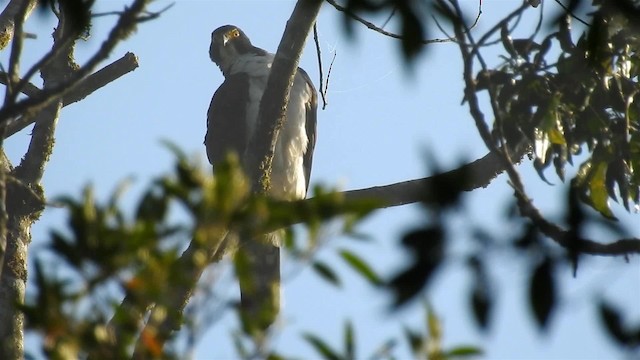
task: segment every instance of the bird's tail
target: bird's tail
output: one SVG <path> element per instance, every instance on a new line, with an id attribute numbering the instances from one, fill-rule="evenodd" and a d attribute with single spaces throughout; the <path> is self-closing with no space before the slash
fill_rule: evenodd
<path id="1" fill-rule="evenodd" d="M 247 333 L 260 338 L 265 336 L 267 330 L 276 320 L 280 307 L 280 252 L 278 240 L 280 234 L 272 233 L 263 236 L 259 239 L 253 239 L 241 242 L 235 257 L 236 271 L 240 285 L 241 299 L 241 305 L 240 312 L 242 324 Z"/>

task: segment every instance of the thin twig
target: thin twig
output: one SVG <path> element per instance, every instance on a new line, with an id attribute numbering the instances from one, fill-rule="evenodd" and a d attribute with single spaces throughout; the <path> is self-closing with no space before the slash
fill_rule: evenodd
<path id="1" fill-rule="evenodd" d="M 15 86 L 19 83 L 18 77 L 20 57 L 21 57 L 24 39 L 23 32 L 24 21 L 28 10 L 29 2 L 24 0 L 14 18 L 14 33 L 9 62 L 9 66 L 7 72 L 7 90 L 5 94 L 4 106 L 10 106 L 14 104 L 18 93 L 19 93 L 19 85 Z M 0 126 L 4 127 L 0 122 Z"/>
<path id="2" fill-rule="evenodd" d="M 394 6 L 391 12 L 388 17 L 379 28 L 384 29 L 388 24 L 393 17 L 394 16 L 395 16 L 397 10 L 397 6 Z"/>
<path id="3" fill-rule="evenodd" d="M 592 25 L 583 20 L 579 17 L 572 12 L 574 11 L 569 11 L 571 10 L 559 0 L 554 0 L 562 9 L 572 17 L 581 23 L 586 26 L 590 26 Z"/>
<path id="4" fill-rule="evenodd" d="M 325 97 L 327 96 L 330 80 L 331 71 L 337 55 L 337 51 L 335 50 L 334 49 L 332 60 L 329 67 L 327 74 L 327 80 L 326 78 L 325 88 L 321 90 L 323 91 Z M 326 103 L 324 107 L 323 105 L 323 110 L 325 109 Z"/>
<path id="5" fill-rule="evenodd" d="M 352 12 L 346 8 L 338 4 L 333 0 L 325 0 L 337 10 L 345 14 L 364 25 L 368 28 L 381 34 L 389 37 L 401 40 L 403 39 L 403 36 L 387 31 L 381 28 L 359 16 Z M 449 38 L 443 39 L 435 38 L 437 39 L 423 39 L 419 41 L 425 45 L 437 43 L 441 43 L 450 42 L 454 40 Z"/>
<path id="6" fill-rule="evenodd" d="M 316 46 L 316 50 L 318 63 L 319 75 L 319 85 L 320 93 L 322 100 L 323 104 L 322 109 L 324 110 L 327 105 L 324 89 L 323 80 L 323 71 L 321 55 L 321 51 L 320 47 L 318 34 L 317 29 L 317 23 L 314 23 L 313 30 L 314 41 Z"/>

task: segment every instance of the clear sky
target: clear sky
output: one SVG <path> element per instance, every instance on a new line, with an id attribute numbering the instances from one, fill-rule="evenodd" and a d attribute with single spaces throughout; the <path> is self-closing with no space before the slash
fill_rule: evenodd
<path id="1" fill-rule="evenodd" d="M 103 199 L 122 178 L 131 177 L 135 180 L 124 202 L 130 208 L 150 179 L 171 169 L 173 158 L 159 140 L 168 139 L 206 163 L 203 141 L 208 103 L 224 78 L 208 57 L 211 30 L 228 23 L 240 26 L 256 46 L 275 52 L 295 1 L 179 1 L 159 19 L 142 24 L 136 34 L 117 48 L 108 61 L 116 60 L 130 50 L 140 57 L 140 68 L 82 101 L 64 109 L 58 125 L 56 146 L 43 181 L 48 198 L 64 194 L 79 195 L 79 187 L 92 182 Z M 425 154 L 430 152 L 444 170 L 455 167 L 463 160 L 474 160 L 487 152 L 465 107 L 461 106 L 462 90 L 461 62 L 455 44 L 432 44 L 416 63 L 412 73 L 406 70 L 399 54 L 399 43 L 356 24 L 353 42 L 343 34 L 342 15 L 326 4 L 317 20 L 325 71 L 334 50 L 337 54 L 330 81 L 327 109 L 319 112 L 318 135 L 312 178 L 312 183 L 351 189 L 381 185 L 426 176 L 430 165 Z M 627 264 L 620 258 L 585 259 L 575 280 L 569 268 L 560 270 L 560 311 L 552 320 L 549 333 L 542 334 L 536 329 L 526 304 L 527 268 L 521 261 L 496 256 L 490 269 L 498 295 L 491 331 L 485 335 L 476 330 L 467 306 L 467 288 L 472 280 L 461 262 L 473 241 L 463 225 L 463 220 L 486 226 L 497 239 L 506 239 L 513 231 L 504 225 L 504 205 L 512 194 L 503 175 L 486 188 L 465 196 L 467 217 L 453 220 L 460 234 L 449 247 L 454 259 L 436 279 L 427 296 L 443 321 L 445 345 L 474 344 L 486 349 L 487 359 L 609 359 L 623 356 L 600 329 L 593 302 L 601 297 L 624 309 L 633 324 L 640 322 L 640 260 L 633 256 Z M 335 250 L 344 247 L 360 251 L 383 276 L 389 276 L 409 260 L 397 245 L 402 233 L 424 220 L 418 205 L 377 211 L 358 227 L 374 241 L 366 243 L 330 234 L 318 257 L 337 266 L 346 286 L 337 291 L 311 272 L 284 262 L 284 319 L 286 326 L 274 342 L 283 354 L 315 358 L 315 354 L 298 333 L 312 330 L 338 348 L 341 344 L 343 324 L 348 317 L 355 325 L 359 357 L 368 358 L 387 339 L 400 339 L 402 324 L 418 327 L 424 322 L 421 307 L 418 303 L 395 315 L 388 312 L 389 299 L 371 288 L 339 261 Z M 556 185 L 545 185 L 527 160 L 519 167 L 531 196 L 545 214 L 557 220 L 563 213 L 557 198 L 563 198 L 565 188 L 550 170 L 548 176 Z M 227 333 L 237 325 L 233 317 L 225 315 L 202 336 L 193 357 L 200 359 L 230 359 L 234 353 Z M 25 66 L 41 56 L 49 47 L 54 20 L 34 15 L 25 29 L 39 37 L 26 42 Z M 42 245 L 49 229 L 63 227 L 64 210 L 48 208 L 33 230 L 34 246 Z M 513 9 L 517 1 L 485 1 L 478 34 Z M 89 42 L 77 46 L 80 63 L 96 49 L 115 18 L 105 17 L 96 22 Z M 27 148 L 29 128 L 7 140 L 8 155 L 16 163 Z M 314 42 L 308 41 L 301 63 L 317 85 L 318 72 Z M 637 214 L 627 214 L 616 203 L 613 210 L 635 237 L 640 237 Z M 99 11 L 120 10 L 126 1 L 98 1 Z M 218 295 L 229 298 L 238 296 L 235 284 L 217 286 Z M 523 33 L 533 28 L 537 13 L 531 9 L 521 28 Z M 399 342 L 397 356 L 407 359 L 406 344 Z M 605 240 L 612 237 L 595 229 L 590 235 Z M 463 1 L 473 18 L 476 1 Z M 158 0 L 151 9 L 161 9 L 170 2 Z M 385 20 L 382 16 L 372 19 L 379 24 Z M 433 30 L 431 36 L 444 37 Z"/>

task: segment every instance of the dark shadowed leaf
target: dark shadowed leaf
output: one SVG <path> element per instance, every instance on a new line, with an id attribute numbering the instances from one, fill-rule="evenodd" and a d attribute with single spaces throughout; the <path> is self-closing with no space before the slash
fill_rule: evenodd
<path id="1" fill-rule="evenodd" d="M 482 330 L 487 330 L 489 326 L 490 314 L 492 309 L 493 303 L 493 299 L 491 295 L 481 284 L 475 283 L 473 286 L 470 297 L 471 305 L 476 323 Z"/>
<path id="2" fill-rule="evenodd" d="M 444 259 L 444 234 L 442 228 L 438 226 L 423 228 L 411 231 L 404 236 L 401 243 L 414 255 L 415 261 L 391 279 L 387 286 L 395 293 L 394 307 L 399 307 L 417 295 L 423 288 L 429 284 L 433 276 Z"/>
<path id="3" fill-rule="evenodd" d="M 530 279 L 529 292 L 529 302 L 535 319 L 540 329 L 546 329 L 550 316 L 556 304 L 556 295 L 555 282 L 553 276 L 553 264 L 551 259 L 547 258 L 534 269 Z"/>
<path id="4" fill-rule="evenodd" d="M 605 302 L 601 302 L 599 305 L 599 310 L 600 318 L 609 335 L 617 342 L 621 345 L 632 348 L 635 347 L 640 347 L 640 326 L 638 326 L 634 329 L 625 328 L 623 323 L 622 316 L 617 309 L 614 308 Z"/>
<path id="5" fill-rule="evenodd" d="M 158 193 L 155 188 L 150 188 L 144 195 L 138 206 L 136 213 L 136 218 L 140 221 L 148 220 L 147 221 L 159 222 L 163 220 L 167 212 L 168 206 L 168 197 Z"/>
<path id="6" fill-rule="evenodd" d="M 471 287 L 470 298 L 470 305 L 477 325 L 483 330 L 488 330 L 490 315 L 493 304 L 493 293 L 490 288 L 490 285 L 485 268 L 484 263 L 479 256 L 471 256 L 467 263 L 473 279 L 473 283 Z"/>

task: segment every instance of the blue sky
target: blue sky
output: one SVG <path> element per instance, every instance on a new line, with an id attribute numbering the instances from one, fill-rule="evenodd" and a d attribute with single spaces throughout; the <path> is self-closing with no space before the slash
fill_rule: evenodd
<path id="1" fill-rule="evenodd" d="M 48 198 L 63 194 L 79 194 L 80 187 L 91 182 L 103 198 L 123 179 L 130 176 L 135 180 L 123 203 L 130 207 L 151 178 L 170 170 L 173 158 L 159 140 L 168 139 L 205 163 L 206 158 L 202 142 L 205 131 L 206 112 L 212 95 L 224 78 L 207 56 L 211 30 L 228 23 L 240 26 L 256 46 L 275 52 L 294 1 L 179 1 L 158 19 L 141 25 L 137 33 L 117 48 L 108 61 L 116 60 L 130 50 L 140 57 L 140 68 L 78 103 L 64 109 L 58 124 L 56 146 L 43 181 Z M 330 81 L 327 110 L 320 111 L 312 182 L 347 190 L 380 185 L 426 176 L 430 165 L 425 155 L 429 151 L 444 169 L 454 168 L 461 160 L 473 160 L 487 153 L 464 106 L 460 106 L 462 91 L 461 61 L 455 44 L 434 44 L 418 58 L 412 73 L 407 71 L 399 54 L 399 43 L 356 24 L 353 41 L 343 35 L 341 14 L 326 4 L 317 20 L 325 70 L 334 50 L 337 54 Z M 568 268 L 558 272 L 561 283 L 560 313 L 552 319 L 550 331 L 542 335 L 535 328 L 525 303 L 527 270 L 520 262 L 497 257 L 492 263 L 491 272 L 499 295 L 491 332 L 482 335 L 474 328 L 467 304 L 467 288 L 472 279 L 461 265 L 461 255 L 437 277 L 427 296 L 443 321 L 445 345 L 476 344 L 486 349 L 488 359 L 601 359 L 622 357 L 594 320 L 593 299 L 605 298 L 624 309 L 634 324 L 640 320 L 640 260 L 633 256 L 627 264 L 620 258 L 585 259 L 575 280 Z M 301 338 L 298 332 L 312 330 L 339 348 L 344 320 L 350 318 L 355 324 L 360 356 L 369 357 L 380 344 L 393 337 L 398 338 L 403 323 L 419 327 L 424 317 L 419 303 L 393 315 L 388 312 L 389 299 L 372 289 L 339 262 L 334 250 L 345 247 L 358 250 L 387 277 L 409 260 L 396 244 L 403 232 L 425 220 L 417 205 L 378 211 L 361 224 L 358 230 L 371 236 L 374 242 L 362 243 L 329 233 L 319 257 L 337 266 L 346 286 L 337 291 L 306 269 L 300 272 L 285 260 L 284 311 L 285 327 L 274 343 L 286 355 L 297 354 L 314 359 L 312 350 Z M 465 197 L 467 219 L 490 229 L 493 234 L 502 238 L 511 231 L 503 222 L 504 204 L 512 195 L 504 176 L 500 176 L 486 189 L 477 190 Z M 562 197 L 564 188 L 551 172 L 548 176 L 556 185 L 551 187 L 541 181 L 528 161 L 519 166 L 531 197 L 546 215 L 558 218 L 563 213 L 557 198 Z M 201 340 L 194 355 L 198 359 L 229 359 L 234 354 L 227 333 L 237 325 L 231 315 L 217 321 Z M 49 49 L 54 20 L 33 15 L 26 29 L 39 37 L 26 43 L 24 70 Z M 63 226 L 64 210 L 49 208 L 33 228 L 34 246 L 43 243 L 50 228 Z M 483 31 L 516 5 L 511 1 L 485 1 L 477 32 Z M 81 64 L 97 47 L 115 18 L 105 17 L 95 23 L 91 39 L 78 46 L 78 60 Z M 6 141 L 9 156 L 15 164 L 25 151 L 29 140 L 27 129 Z M 309 40 L 300 64 L 317 84 L 318 75 L 315 47 Z M 614 205 L 614 212 L 638 238 L 638 214 L 626 214 L 621 206 Z M 472 241 L 463 229 L 449 249 L 454 254 L 464 254 Z M 125 2 L 112 0 L 97 3 L 102 11 L 121 9 Z M 522 26 L 523 33 L 533 28 L 537 13 L 531 9 Z M 219 293 L 229 297 L 238 296 L 235 285 L 218 285 Z M 463 1 L 472 17 L 476 1 Z M 591 236 L 610 240 L 610 235 L 594 230 Z M 152 5 L 159 10 L 170 2 L 162 0 Z M 464 229 L 461 218 L 452 221 L 455 228 Z M 400 359 L 408 357 L 407 352 L 399 352 Z M 385 18 L 373 18 L 379 25 Z M 431 36 L 443 37 L 434 30 Z"/>

